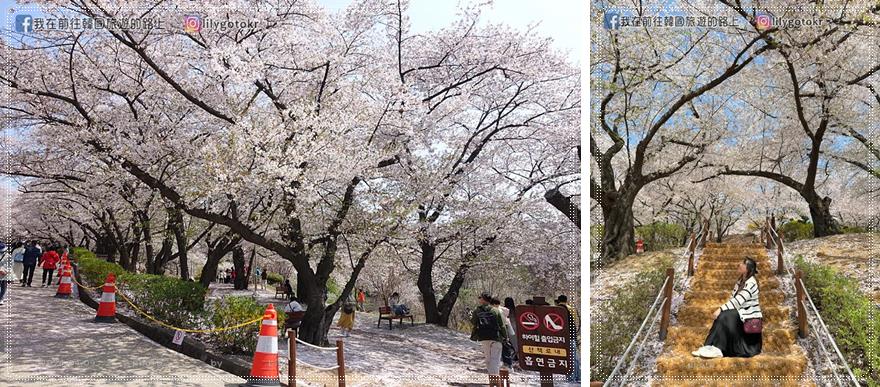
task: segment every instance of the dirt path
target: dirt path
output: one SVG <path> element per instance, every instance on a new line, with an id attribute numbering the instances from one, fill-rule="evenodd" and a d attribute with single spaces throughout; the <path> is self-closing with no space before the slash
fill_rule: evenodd
<path id="1" fill-rule="evenodd" d="M 0 342 L 4 354 L 0 375 L 0 386 L 76 385 L 127 386 L 236 386 L 244 380 L 197 360 L 164 348 L 123 324 L 98 324 L 92 322 L 95 312 L 75 299 L 54 299 L 55 288 L 22 288 L 10 283 L 4 304 L 0 308 L 2 315 L 2 332 Z"/>

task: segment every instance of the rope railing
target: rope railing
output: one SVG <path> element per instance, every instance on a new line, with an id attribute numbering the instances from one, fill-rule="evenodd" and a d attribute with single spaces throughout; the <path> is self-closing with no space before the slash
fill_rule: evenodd
<path id="1" fill-rule="evenodd" d="M 860 385 L 824 322 L 807 289 L 803 282 L 803 275 L 800 270 L 786 269 L 784 264 L 786 255 L 783 239 L 768 219 L 766 223 L 766 228 L 777 253 L 778 261 L 777 275 L 787 272 L 793 276 L 796 290 L 796 305 L 798 325 L 798 333 L 801 338 L 806 338 L 809 333 L 808 314 L 804 300 L 808 301 L 814 319 L 818 320 L 821 331 L 812 330 L 813 336 L 819 344 L 819 348 L 827 363 L 831 365 L 832 372 L 839 385 L 844 385 L 836 369 L 842 366 L 846 371 L 850 381 L 856 386 Z M 825 339 L 830 343 L 836 355 L 839 365 L 833 361 L 825 344 Z"/>
<path id="2" fill-rule="evenodd" d="M 309 347 L 319 350 L 330 351 L 335 351 L 337 347 L 323 347 L 311 344 L 298 338 L 295 338 L 297 342 L 306 346 Z"/>
<path id="3" fill-rule="evenodd" d="M 620 358 L 604 384 L 603 387 L 611 386 L 616 374 L 618 374 L 627 358 L 627 356 L 642 333 L 645 326 L 654 312 L 658 310 L 657 305 L 661 298 L 665 293 L 666 286 L 670 283 L 671 278 L 667 276 L 657 296 L 649 309 L 645 319 L 644 320 L 631 341 Z M 634 362 L 638 359 L 635 357 L 631 360 Z M 640 349 L 637 353 L 641 353 Z"/>
<path id="4" fill-rule="evenodd" d="M 631 361 L 629 366 L 621 381 L 620 386 L 626 386 L 630 375 L 632 374 L 632 371 L 636 364 L 644 348 L 645 343 L 649 335 L 645 334 L 639 346 L 637 351 L 633 357 L 633 361 Z M 650 332 L 661 316 L 661 313 L 656 313 L 651 325 L 650 326 L 647 331 Z M 665 299 L 661 308 L 671 300 Z"/>
<path id="5" fill-rule="evenodd" d="M 288 341 L 288 386 L 296 386 L 296 365 L 301 364 L 307 367 L 321 371 L 337 371 L 338 387 L 345 387 L 345 373 L 344 350 L 344 342 L 341 340 L 336 340 L 336 347 L 322 347 L 311 344 L 298 339 L 296 329 L 288 329 L 287 334 L 290 339 Z M 334 350 L 336 354 L 337 365 L 330 367 L 321 367 L 298 360 L 296 355 L 298 342 L 308 347 L 320 350 Z"/>

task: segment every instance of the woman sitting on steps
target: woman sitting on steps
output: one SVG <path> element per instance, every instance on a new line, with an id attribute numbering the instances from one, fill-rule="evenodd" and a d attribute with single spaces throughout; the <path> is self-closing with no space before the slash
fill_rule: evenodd
<path id="1" fill-rule="evenodd" d="M 738 268 L 739 277 L 732 298 L 713 313 L 715 319 L 703 347 L 691 353 L 695 356 L 707 358 L 730 357 L 751 357 L 760 353 L 762 345 L 762 336 L 760 332 L 762 315 L 759 305 L 759 290 L 756 278 L 757 272 L 757 263 L 751 258 L 745 258 Z M 748 330 L 757 333 L 747 333 Z M 748 328 L 744 325 L 748 324 Z"/>

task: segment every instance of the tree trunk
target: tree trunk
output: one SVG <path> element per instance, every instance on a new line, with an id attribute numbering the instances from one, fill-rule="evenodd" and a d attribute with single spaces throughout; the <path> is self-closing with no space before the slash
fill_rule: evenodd
<path id="1" fill-rule="evenodd" d="M 449 323 L 449 320 L 458 297 L 460 289 L 464 282 L 465 276 L 469 270 L 470 266 L 466 264 L 461 264 L 457 270 L 448 290 L 437 306 L 439 320 L 436 324 L 440 326 L 447 327 Z"/>
<path id="2" fill-rule="evenodd" d="M 832 235 L 840 234 L 840 229 L 838 224 L 831 214 L 830 207 L 832 199 L 828 197 L 820 198 L 817 194 L 813 193 L 812 195 L 805 195 L 809 207 L 814 228 L 814 237 L 822 237 Z"/>
<path id="3" fill-rule="evenodd" d="M 202 269 L 199 282 L 208 289 L 211 283 L 217 278 L 217 269 L 221 261 L 234 247 L 238 243 L 238 239 L 231 241 L 227 238 L 224 238 L 213 245 L 209 245 L 209 249 L 206 258 L 206 262 Z"/>
<path id="4" fill-rule="evenodd" d="M 186 235 L 182 211 L 177 208 L 172 208 L 170 216 L 172 217 L 173 231 L 178 250 L 178 255 L 180 271 L 180 278 L 184 280 L 188 280 L 190 276 L 189 274 L 188 261 L 188 239 Z"/>
<path id="5" fill-rule="evenodd" d="M 634 253 L 634 218 L 632 208 L 633 204 L 633 200 L 620 200 L 607 206 L 603 206 L 604 230 L 601 245 L 601 255 L 600 260 L 606 264 L 616 261 L 616 260 Z"/>
<path id="6" fill-rule="evenodd" d="M 437 304 L 437 299 L 433 285 L 433 269 L 436 250 L 436 246 L 427 240 L 423 239 L 418 241 L 421 249 L 421 258 L 417 285 L 422 297 L 426 319 L 426 323 L 446 326 L 441 324 L 442 320 L 440 311 Z"/>
<path id="7" fill-rule="evenodd" d="M 324 345 L 327 343 L 326 334 L 329 329 L 330 320 L 333 320 L 331 315 L 329 319 L 325 312 L 325 307 L 323 298 L 323 294 L 325 286 L 319 286 L 315 281 L 302 281 L 307 283 L 303 284 L 301 294 L 297 296 L 299 300 L 307 305 L 307 309 L 302 321 L 302 325 L 298 330 L 298 337 L 302 340 L 317 345 Z"/>
<path id="8" fill-rule="evenodd" d="M 245 273 L 244 267 L 245 263 L 245 255 L 242 247 L 239 245 L 232 250 L 232 255 L 235 273 L 234 290 L 243 290 L 247 289 L 247 279 Z"/>

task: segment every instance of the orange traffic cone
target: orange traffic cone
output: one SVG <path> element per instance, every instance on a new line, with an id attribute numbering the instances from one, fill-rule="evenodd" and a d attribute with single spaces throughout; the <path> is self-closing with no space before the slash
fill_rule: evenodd
<path id="1" fill-rule="evenodd" d="M 115 314 L 116 310 L 115 293 L 115 275 L 110 272 L 106 278 L 103 288 L 103 291 L 94 321 L 95 322 L 112 323 L 116 323 Z"/>
<path id="2" fill-rule="evenodd" d="M 60 263 L 60 268 L 57 273 L 58 281 L 55 286 L 57 286 L 61 284 L 61 280 L 64 268 L 66 266 L 70 263 L 68 257 L 68 253 L 64 252 L 61 258 Z"/>
<path id="3" fill-rule="evenodd" d="M 72 269 L 69 263 L 62 268 L 62 274 L 61 281 L 56 293 L 55 297 L 60 298 L 69 298 L 72 296 L 71 273 Z"/>
<path id="4" fill-rule="evenodd" d="M 264 313 L 253 361 L 251 373 L 247 378 L 247 383 L 241 386 L 280 386 L 278 362 L 277 327 L 277 313 L 274 308 L 274 305 L 270 303 L 267 307 Z"/>

